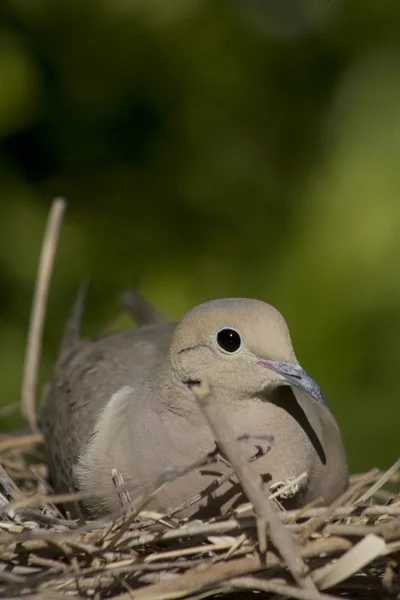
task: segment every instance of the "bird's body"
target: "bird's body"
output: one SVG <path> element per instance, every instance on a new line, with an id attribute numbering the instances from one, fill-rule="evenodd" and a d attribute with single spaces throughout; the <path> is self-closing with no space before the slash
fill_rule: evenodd
<path id="1" fill-rule="evenodd" d="M 308 476 L 288 504 L 299 507 L 321 495 L 327 504 L 344 491 L 347 485 L 347 466 L 339 429 L 329 409 L 311 386 L 312 380 L 304 378 L 298 387 L 296 378 L 307 377 L 297 363 L 285 322 L 279 313 L 267 304 L 255 300 L 231 299 L 207 303 L 191 311 L 177 326 L 160 324 L 147 326 L 108 336 L 95 341 L 75 341 L 67 353 L 63 352 L 45 392 L 41 419 L 48 459 L 51 482 L 57 492 L 79 489 L 95 495 L 85 501 L 85 508 L 94 516 L 119 508 L 120 502 L 111 473 L 116 468 L 133 497 L 147 491 L 171 469 L 186 468 L 213 452 L 216 444 L 190 390 L 197 382 L 207 379 L 232 428 L 241 441 L 244 451 L 268 486 L 296 478 L 305 471 Z M 201 492 L 230 468 L 221 458 L 215 463 L 197 468 L 165 484 L 151 499 L 150 506 L 166 512 Z M 231 477 L 222 486 L 206 495 L 196 507 L 211 514 L 225 512 L 242 496 L 235 477 Z M 235 349 L 239 338 L 241 346 Z"/>

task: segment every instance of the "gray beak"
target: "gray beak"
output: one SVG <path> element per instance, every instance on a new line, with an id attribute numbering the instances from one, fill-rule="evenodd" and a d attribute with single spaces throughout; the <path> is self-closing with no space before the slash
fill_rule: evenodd
<path id="1" fill-rule="evenodd" d="M 300 365 L 294 363 L 286 362 L 263 360 L 259 360 L 258 363 L 262 366 L 269 369 L 282 376 L 287 383 L 295 388 L 293 391 L 295 392 L 296 388 L 300 390 L 321 404 L 326 405 L 326 401 L 319 385 L 310 377 L 307 374 Z"/>

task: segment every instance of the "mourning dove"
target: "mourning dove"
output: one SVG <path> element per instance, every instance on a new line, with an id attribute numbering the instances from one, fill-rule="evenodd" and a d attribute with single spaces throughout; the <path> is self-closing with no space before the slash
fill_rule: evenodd
<path id="1" fill-rule="evenodd" d="M 250 299 L 225 299 L 204 303 L 190 311 L 178 324 L 155 324 L 109 335 L 94 341 L 76 339 L 76 329 L 70 329 L 44 396 L 40 424 L 44 434 L 51 482 L 56 492 L 79 490 L 93 495 L 81 504 L 92 517 L 120 508 L 120 499 L 111 475 L 114 469 L 121 476 L 132 497 L 149 489 L 168 471 L 187 468 L 214 451 L 215 441 L 193 395 L 192 386 L 207 379 L 246 455 L 267 486 L 275 489 L 306 472 L 306 476 L 289 494 L 286 505 L 292 508 L 301 506 L 319 497 L 328 504 L 346 490 L 348 482 L 347 463 L 339 428 L 325 401 L 319 386 L 306 374 L 297 361 L 285 321 L 276 309 L 261 301 Z M 151 497 L 149 506 L 161 511 L 169 511 L 204 490 L 230 468 L 223 459 L 209 466 L 196 468 L 163 486 Z M 223 485 L 206 494 L 195 508 L 199 515 L 224 513 L 244 498 L 236 478 L 230 476 Z"/>

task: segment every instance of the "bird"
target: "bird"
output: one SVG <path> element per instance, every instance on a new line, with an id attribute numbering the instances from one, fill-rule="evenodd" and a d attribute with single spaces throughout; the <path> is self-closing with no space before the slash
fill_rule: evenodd
<path id="1" fill-rule="evenodd" d="M 339 427 L 319 386 L 300 365 L 295 354 L 287 324 L 277 309 L 261 300 L 241 298 L 211 300 L 192 309 L 177 323 L 169 323 L 158 317 L 152 323 L 93 339 L 80 339 L 80 327 L 83 311 L 82 293 L 70 318 L 52 374 L 44 389 L 40 417 L 51 485 L 56 492 L 82 491 L 81 510 L 90 518 L 97 518 L 121 509 L 121 496 L 111 474 L 118 473 L 130 498 L 147 497 L 147 506 L 166 514 L 181 506 L 184 516 L 206 517 L 226 514 L 245 500 L 240 484 L 218 446 L 193 394 L 193 387 L 206 380 L 244 452 L 266 488 L 290 490 L 281 499 L 285 508 L 297 508 L 317 499 L 326 506 L 341 495 L 348 487 L 347 457 Z M 189 500 L 197 496 L 198 502 L 191 506 Z M 222 485 L 215 484 L 223 476 Z"/>

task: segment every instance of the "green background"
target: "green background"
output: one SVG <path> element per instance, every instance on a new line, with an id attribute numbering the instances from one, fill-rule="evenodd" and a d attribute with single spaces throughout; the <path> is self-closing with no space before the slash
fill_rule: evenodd
<path id="1" fill-rule="evenodd" d="M 400 3 L 395 1 L 259 0 L 1 0 L 0 11 L 0 403 L 4 405 L 18 401 L 29 312 L 42 236 L 51 198 L 63 194 L 70 201 L 53 278 L 44 341 L 41 381 L 48 375 L 69 309 L 82 276 L 93 278 L 84 332 L 92 335 L 103 329 L 118 309 L 117 291 L 133 284 L 170 319 L 177 319 L 199 302 L 218 297 L 238 296 L 255 297 L 273 303 L 287 319 L 300 363 L 320 382 L 343 430 L 352 470 L 388 467 L 399 455 L 400 287 Z M 4 429 L 20 423 L 16 414 L 0 419 Z"/>

